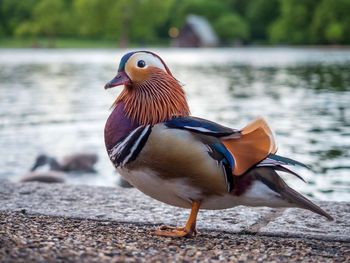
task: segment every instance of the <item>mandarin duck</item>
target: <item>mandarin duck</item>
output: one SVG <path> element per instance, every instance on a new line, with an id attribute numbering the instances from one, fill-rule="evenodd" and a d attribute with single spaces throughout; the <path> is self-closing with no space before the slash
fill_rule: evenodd
<path id="1" fill-rule="evenodd" d="M 104 132 L 106 148 L 110 159 L 122 177 L 145 194 L 164 203 L 179 207 L 192 209 L 185 227 L 162 226 L 151 234 L 175 237 L 189 237 L 197 234 L 196 220 L 199 209 L 224 209 L 242 205 L 248 206 L 293 207 L 308 209 L 331 220 L 331 216 L 315 204 L 288 186 L 276 171 L 283 171 L 302 178 L 285 166 L 290 165 L 306 166 L 292 159 L 276 155 L 276 141 L 270 128 L 262 118 L 256 120 L 242 129 L 234 129 L 200 118 L 191 116 L 182 86 L 173 76 L 166 64 L 157 54 L 147 51 L 129 52 L 121 58 L 117 75 L 104 86 L 108 89 L 120 85 L 125 86 L 112 106 L 112 111 L 106 123 Z"/>

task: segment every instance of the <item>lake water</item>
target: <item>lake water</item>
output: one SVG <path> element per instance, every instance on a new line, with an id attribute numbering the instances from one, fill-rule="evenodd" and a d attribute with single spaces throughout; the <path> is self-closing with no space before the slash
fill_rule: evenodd
<path id="1" fill-rule="evenodd" d="M 289 174 L 283 176 L 290 185 L 305 194 L 319 200 L 350 200 L 350 50 L 315 49 L 301 48 L 234 48 L 232 49 L 154 49 L 166 62 L 176 78 L 183 83 L 193 115 L 213 120 L 235 128 L 241 128 L 259 116 L 263 116 L 276 133 L 280 154 L 296 159 L 310 166 L 312 170 L 300 169 L 296 170 L 306 179 L 307 185 Z M 67 154 L 78 151 L 96 152 L 100 157 L 96 167 L 98 174 L 70 174 L 67 183 L 111 186 L 116 184 L 118 177 L 109 161 L 104 148 L 103 131 L 105 121 L 110 112 L 109 108 L 120 91 L 120 87 L 107 92 L 102 88 L 116 73 L 118 64 L 123 54 L 130 51 L 117 49 L 79 50 L 1 49 L 0 57 L 0 176 L 16 181 L 25 174 L 32 165 L 37 154 L 45 152 L 60 159 Z"/>

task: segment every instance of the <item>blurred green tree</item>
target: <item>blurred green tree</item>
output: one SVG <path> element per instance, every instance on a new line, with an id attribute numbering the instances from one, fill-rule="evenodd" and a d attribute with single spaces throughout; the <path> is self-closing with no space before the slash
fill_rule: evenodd
<path id="1" fill-rule="evenodd" d="M 174 0 L 92 0 L 75 0 L 74 5 L 74 11 L 78 18 L 79 23 L 78 30 L 80 36 L 99 37 L 118 40 L 122 47 L 128 46 L 130 40 L 134 42 L 144 42 L 151 41 L 157 38 L 156 28 L 167 19 L 169 15 L 169 10 Z"/>
<path id="2" fill-rule="evenodd" d="M 73 13 L 76 17 L 77 21 L 77 31 L 80 36 L 94 38 L 107 36 L 111 36 L 109 34 L 110 30 L 114 30 L 118 33 L 118 24 L 115 24 L 115 26 L 111 25 L 110 14 L 114 7 L 116 0 L 74 0 L 73 5 Z M 113 38 L 117 39 L 117 35 Z"/>
<path id="3" fill-rule="evenodd" d="M 329 0 L 322 0 L 320 4 L 316 8 L 315 13 L 313 17 L 312 24 L 312 36 L 315 43 L 322 43 L 341 44 L 350 43 L 350 0 L 339 0 L 335 1 Z"/>
<path id="4" fill-rule="evenodd" d="M 34 6 L 30 21 L 29 19 L 19 24 L 16 29 L 15 34 L 19 36 L 29 35 L 33 36 L 34 35 L 43 35 L 48 37 L 49 43 L 49 47 L 55 47 L 55 37 L 58 35 L 63 35 L 67 34 L 72 27 L 69 25 L 73 22 L 71 20 L 72 16 L 68 12 L 64 1 L 58 0 L 42 0 Z"/>
<path id="5" fill-rule="evenodd" d="M 238 14 L 230 13 L 225 15 L 218 18 L 214 24 L 214 28 L 219 37 L 224 44 L 231 44 L 238 41 L 244 41 L 248 39 L 249 37 L 249 28 L 247 24 Z"/>
<path id="6" fill-rule="evenodd" d="M 245 15 L 247 22 L 249 25 L 251 37 L 252 41 L 264 41 L 264 42 L 268 40 L 268 29 L 272 22 L 275 21 L 279 14 L 279 0 L 256 0 L 254 1 L 250 1 L 245 10 L 246 14 Z"/>
<path id="7" fill-rule="evenodd" d="M 247 14 L 251 4 L 257 0 L 243 0 L 245 1 L 239 0 L 221 0 L 227 7 L 229 11 L 236 13 L 242 17 L 246 17 L 246 13 Z"/>
<path id="8" fill-rule="evenodd" d="M 269 38 L 272 43 L 278 43 L 301 44 L 311 44 L 312 42 L 311 30 L 310 26 L 312 19 L 313 13 L 318 3 L 318 0 L 280 0 L 280 15 L 278 19 L 270 26 L 269 31 Z"/>
<path id="9" fill-rule="evenodd" d="M 119 0 L 117 3 L 116 17 L 120 18 L 119 24 L 121 25 L 121 45 L 125 44 L 131 39 L 135 42 L 140 44 L 144 44 L 148 42 L 157 40 L 158 36 L 157 29 L 168 19 L 174 0 L 135 0 L 131 1 L 123 0 Z"/>
<path id="10" fill-rule="evenodd" d="M 33 8 L 40 0 L 0 0 L 0 26 L 2 29 L 4 35 L 10 36 L 14 34 L 18 26 L 25 21 L 29 20 L 31 16 Z"/>

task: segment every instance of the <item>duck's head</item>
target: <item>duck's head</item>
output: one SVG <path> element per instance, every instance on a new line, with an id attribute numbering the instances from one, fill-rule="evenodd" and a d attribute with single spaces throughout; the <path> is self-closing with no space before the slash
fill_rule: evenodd
<path id="1" fill-rule="evenodd" d="M 50 166 L 50 170 L 60 170 L 60 166 L 56 160 L 56 159 L 45 154 L 41 154 L 37 156 L 35 162 L 33 166 L 30 170 L 30 171 L 34 171 L 40 167 L 42 167 L 48 164 Z"/>
<path id="2" fill-rule="evenodd" d="M 124 111 L 126 115 L 141 125 L 154 124 L 161 122 L 176 116 L 189 116 L 189 111 L 184 92 L 181 86 L 171 73 L 169 69 L 161 58 L 157 55 L 148 51 L 137 51 L 128 53 L 122 57 L 119 66 L 117 75 L 109 82 L 105 86 L 106 89 L 121 85 L 124 85 L 124 89 L 115 102 L 114 107 L 120 102 L 124 102 Z"/>

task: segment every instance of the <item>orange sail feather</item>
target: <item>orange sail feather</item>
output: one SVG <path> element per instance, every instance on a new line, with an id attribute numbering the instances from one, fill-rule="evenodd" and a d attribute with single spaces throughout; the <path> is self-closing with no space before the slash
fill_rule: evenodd
<path id="1" fill-rule="evenodd" d="M 224 145 L 231 153 L 235 161 L 235 166 L 233 170 L 233 175 L 240 175 L 246 172 L 250 168 L 254 165 L 266 158 L 269 154 L 274 153 L 277 151 L 276 141 L 275 141 L 273 133 L 263 118 L 259 118 L 248 125 L 241 130 L 242 137 L 236 138 L 224 137 L 220 139 Z"/>

